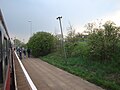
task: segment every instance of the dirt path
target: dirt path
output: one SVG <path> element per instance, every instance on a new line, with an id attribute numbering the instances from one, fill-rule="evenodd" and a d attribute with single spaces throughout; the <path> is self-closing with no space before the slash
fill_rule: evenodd
<path id="1" fill-rule="evenodd" d="M 79 77 L 73 75 L 67 72 L 55 67 L 56 66 L 53 66 L 39 59 L 31 58 L 27 58 L 29 59 L 23 59 L 22 61 L 31 78 L 36 86 L 38 90 L 103 90 L 102 88 L 88 82 L 84 80 Z"/>

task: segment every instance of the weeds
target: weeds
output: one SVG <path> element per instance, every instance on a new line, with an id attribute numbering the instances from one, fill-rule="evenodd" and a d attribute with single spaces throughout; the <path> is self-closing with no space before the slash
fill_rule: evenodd
<path id="1" fill-rule="evenodd" d="M 88 81 L 96 84 L 108 90 L 120 90 L 120 68 L 118 64 L 118 63 L 113 61 L 111 64 L 111 62 L 103 63 L 96 61 L 90 60 L 86 60 L 80 57 L 71 57 L 66 59 L 66 61 L 62 58 L 56 53 L 53 53 L 46 56 L 42 57 L 41 58 L 41 59 L 49 63 L 58 67 L 71 73 L 81 77 L 84 79 L 88 80 Z M 67 64 L 66 62 L 67 60 Z"/>

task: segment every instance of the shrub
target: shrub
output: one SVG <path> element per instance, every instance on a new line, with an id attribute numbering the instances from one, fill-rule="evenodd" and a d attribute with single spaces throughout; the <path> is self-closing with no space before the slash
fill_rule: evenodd
<path id="1" fill-rule="evenodd" d="M 113 60 L 114 56 L 115 58 L 119 51 L 118 43 L 120 42 L 119 35 L 120 28 L 116 26 L 115 25 L 114 23 L 109 21 L 110 22 L 106 22 L 103 26 L 103 28 L 92 28 L 91 31 L 93 30 L 93 32 L 89 33 L 88 43 L 90 48 L 90 56 L 91 58 L 97 60 L 95 59 L 103 61 L 109 60 Z"/>
<path id="2" fill-rule="evenodd" d="M 86 57 L 88 55 L 88 51 L 89 47 L 88 48 L 87 42 L 79 42 L 74 48 L 72 54 L 72 56 L 77 56 Z"/>
<path id="3" fill-rule="evenodd" d="M 37 32 L 37 33 L 33 35 L 30 39 L 28 43 L 28 47 L 32 50 L 32 55 L 35 57 L 43 56 L 46 55 L 52 51 L 54 44 L 54 36 L 49 33 L 45 32 Z"/>
<path id="4" fill-rule="evenodd" d="M 67 43 L 66 46 L 67 55 L 68 57 L 72 57 L 77 56 L 77 57 L 81 56 L 84 57 L 88 55 L 88 51 L 89 47 L 88 48 L 87 42 L 77 42 L 75 43 Z"/>

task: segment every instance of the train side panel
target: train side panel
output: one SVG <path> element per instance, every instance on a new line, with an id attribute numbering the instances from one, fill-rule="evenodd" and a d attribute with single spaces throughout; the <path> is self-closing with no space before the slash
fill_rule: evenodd
<path id="1" fill-rule="evenodd" d="M 0 13 L 0 89 L 5 90 L 10 90 L 10 84 L 11 80 L 10 82 L 11 78 L 10 80 L 11 68 L 11 64 L 10 66 L 11 62 L 10 64 L 11 56 L 11 52 L 10 39 L 5 25 L 2 14 L 1 15 L 1 10 Z"/>

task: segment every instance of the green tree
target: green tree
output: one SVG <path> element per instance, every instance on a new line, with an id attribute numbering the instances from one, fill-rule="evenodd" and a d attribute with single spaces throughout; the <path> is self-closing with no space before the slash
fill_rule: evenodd
<path id="1" fill-rule="evenodd" d="M 61 43 L 61 34 L 56 34 L 54 40 L 54 49 L 55 51 L 60 52 L 62 48 Z"/>
<path id="2" fill-rule="evenodd" d="M 75 35 L 75 30 L 73 26 L 70 24 L 69 25 L 68 29 L 67 27 L 68 32 L 66 38 L 65 46 L 67 55 L 69 57 L 73 56 L 72 55 L 72 54 L 74 47 L 76 44 L 77 39 L 75 37 L 76 33 Z"/>
<path id="3" fill-rule="evenodd" d="M 25 44 L 18 39 L 14 39 L 13 42 L 14 40 L 14 44 L 15 46 L 19 46 L 20 47 L 24 45 Z"/>
<path id="4" fill-rule="evenodd" d="M 68 28 L 68 33 L 66 39 L 65 45 L 67 53 L 68 58 L 69 57 L 78 56 L 84 57 L 87 55 L 87 51 L 88 47 L 87 49 L 87 44 L 85 40 L 86 39 L 86 35 L 81 34 L 83 33 L 77 33 L 76 35 L 74 27 L 70 24 L 70 26 Z"/>
<path id="5" fill-rule="evenodd" d="M 118 54 L 118 49 L 119 51 L 118 47 L 119 39 L 119 34 L 120 28 L 116 26 L 113 22 L 107 21 L 109 22 L 106 22 L 103 26 L 103 27 L 96 28 L 92 26 L 92 28 L 88 26 L 89 30 L 90 29 L 88 41 L 88 44 L 90 48 L 90 57 L 92 57 L 92 59 L 97 59 L 106 61 L 107 60 L 112 60 L 114 57 L 115 56 Z"/>
<path id="6" fill-rule="evenodd" d="M 33 35 L 30 39 L 28 43 L 28 47 L 32 50 L 32 55 L 35 57 L 43 56 L 49 54 L 52 50 L 54 46 L 54 36 L 49 33 L 45 32 L 37 32 L 37 33 Z"/>
<path id="7" fill-rule="evenodd" d="M 76 34 L 75 33 L 75 29 L 70 23 L 68 29 L 67 27 L 68 32 L 66 37 L 66 41 L 69 42 L 73 43 L 77 41 Z"/>

